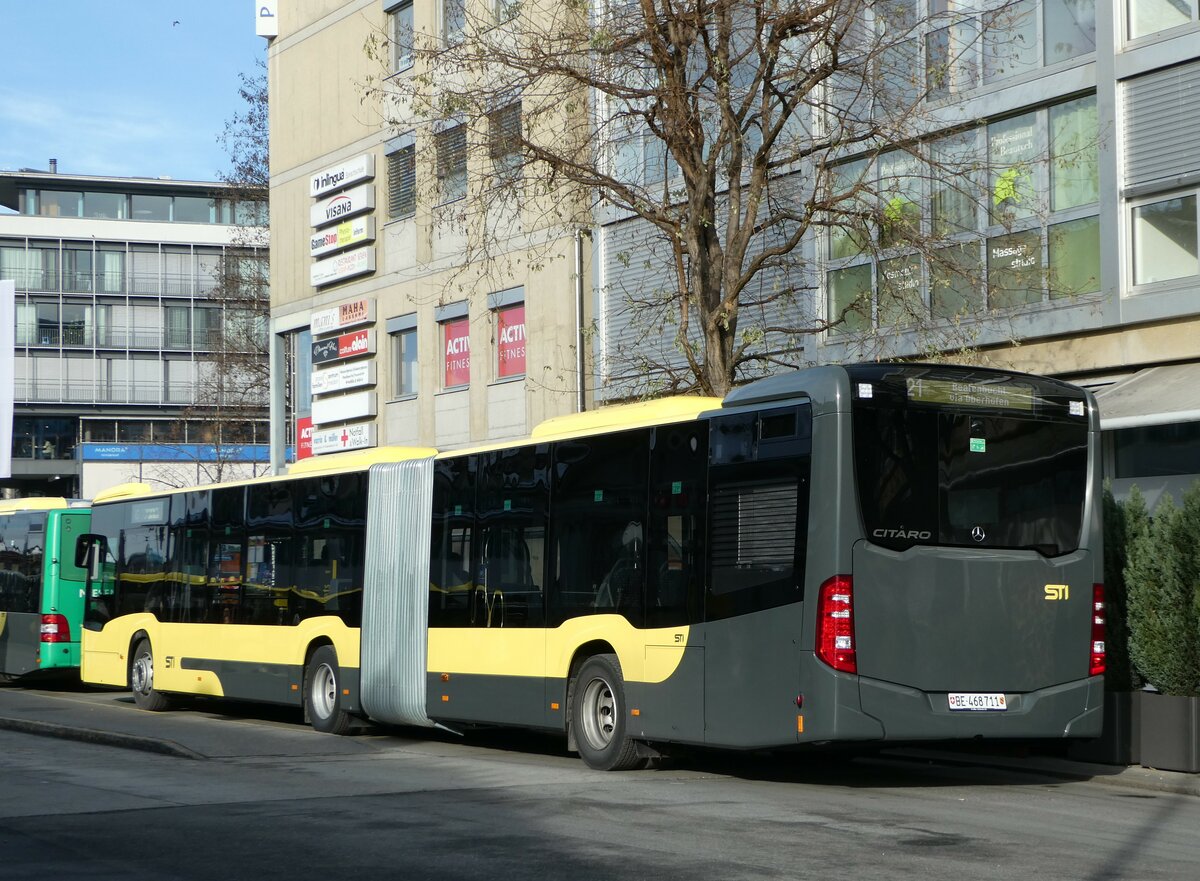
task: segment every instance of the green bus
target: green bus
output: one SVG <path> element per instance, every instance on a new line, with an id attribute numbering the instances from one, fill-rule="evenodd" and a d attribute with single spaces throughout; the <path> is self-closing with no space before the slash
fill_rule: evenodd
<path id="1" fill-rule="evenodd" d="M 75 547 L 79 536 L 88 533 L 90 517 L 89 503 L 61 498 L 33 498 L 0 501 L 0 678 L 10 680 L 46 671 L 75 672 L 80 664 L 80 637 L 82 626 L 86 572 L 74 564 Z"/>

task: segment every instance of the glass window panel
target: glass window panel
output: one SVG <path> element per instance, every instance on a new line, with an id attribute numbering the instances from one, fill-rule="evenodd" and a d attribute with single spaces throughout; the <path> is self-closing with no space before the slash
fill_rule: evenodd
<path id="1" fill-rule="evenodd" d="M 93 324 L 93 306 L 90 304 L 66 302 L 62 308 L 62 322 L 63 344 L 67 346 L 92 346 Z"/>
<path id="2" fill-rule="evenodd" d="M 37 327 L 35 338 L 35 344 L 45 346 L 59 344 L 59 308 L 57 303 L 42 302 L 35 304 L 36 311 Z"/>
<path id="3" fill-rule="evenodd" d="M 164 251 L 162 255 L 164 275 L 162 293 L 172 295 L 189 295 L 192 290 L 193 266 L 194 261 L 191 252 Z"/>
<path id="4" fill-rule="evenodd" d="M 974 231 L 978 227 L 977 210 L 981 195 L 978 190 L 977 130 L 972 129 L 937 140 L 931 144 L 931 163 L 932 191 L 931 208 L 934 236 L 939 238 L 964 232 Z"/>
<path id="5" fill-rule="evenodd" d="M 36 305 L 17 303 L 16 310 L 16 345 L 23 346 L 35 345 L 37 338 L 37 310 Z"/>
<path id="6" fill-rule="evenodd" d="M 28 289 L 32 291 L 57 291 L 59 287 L 58 267 L 59 263 L 59 254 L 57 246 L 44 246 L 30 245 L 26 255 L 26 284 Z"/>
<path id="7" fill-rule="evenodd" d="M 988 83 L 1034 70 L 1039 64 L 1038 39 L 1038 0 L 1018 0 L 1013 3 L 1005 3 L 1001 7 L 982 16 L 983 42 L 983 66 L 984 82 Z"/>
<path id="8" fill-rule="evenodd" d="M 412 328 L 392 335 L 394 349 L 396 353 L 396 384 L 394 393 L 396 397 L 411 396 L 417 393 L 418 366 L 417 333 L 416 329 Z"/>
<path id="9" fill-rule="evenodd" d="M 388 170 L 388 220 L 410 217 L 415 214 L 416 190 L 415 145 L 411 144 L 387 156 Z"/>
<path id="10" fill-rule="evenodd" d="M 149 251 L 135 250 L 130 255 L 131 271 L 130 275 L 131 289 L 132 293 L 148 293 L 155 294 L 159 293 L 160 279 L 160 261 L 157 250 Z"/>
<path id="11" fill-rule="evenodd" d="M 1098 125 L 1095 95 L 1050 107 L 1051 193 L 1051 206 L 1053 210 L 1062 210 L 1097 202 L 1099 195 L 1098 151 Z"/>
<path id="12" fill-rule="evenodd" d="M 880 261 L 878 276 L 878 315 L 880 327 L 900 327 L 915 324 L 926 317 L 922 288 L 921 260 L 919 256 L 912 255 Z"/>
<path id="13" fill-rule="evenodd" d="M 442 32 L 445 43 L 451 45 L 461 42 L 465 33 L 466 17 L 465 7 L 467 0 L 442 0 Z"/>
<path id="14" fill-rule="evenodd" d="M 489 139 L 489 151 L 495 173 L 499 176 L 510 176 L 519 170 L 521 162 L 520 144 L 521 132 L 521 103 L 515 103 L 488 113 Z"/>
<path id="15" fill-rule="evenodd" d="M 77 217 L 81 215 L 83 196 L 83 192 L 63 192 L 47 190 L 42 190 L 40 194 L 39 215 L 54 217 Z"/>
<path id="16" fill-rule="evenodd" d="M 1133 246 L 1134 284 L 1144 284 L 1191 276 L 1199 273 L 1197 238 L 1197 197 L 1193 194 L 1136 207 L 1133 212 Z"/>
<path id="17" fill-rule="evenodd" d="M 390 13 L 391 23 L 391 34 L 393 46 L 393 72 L 399 72 L 409 69 L 413 63 L 413 2 L 405 2 Z"/>
<path id="18" fill-rule="evenodd" d="M 1049 226 L 1048 253 L 1050 270 L 1048 284 L 1051 298 L 1064 297 L 1100 291 L 1100 237 L 1098 217 L 1089 217 L 1065 223 Z"/>
<path id="19" fill-rule="evenodd" d="M 1095 48 L 1095 0 L 1043 0 L 1045 55 L 1045 63 L 1049 65 L 1093 52 Z"/>
<path id="20" fill-rule="evenodd" d="M 214 199 L 201 197 L 178 196 L 174 197 L 173 220 L 177 222 L 206 223 L 212 223 L 216 221 L 216 204 Z"/>
<path id="21" fill-rule="evenodd" d="M 462 198 L 466 195 L 467 182 L 466 149 L 466 128 L 464 124 L 442 130 L 436 134 L 437 173 L 440 187 L 440 199 L 443 203 Z"/>
<path id="22" fill-rule="evenodd" d="M 876 112 L 894 118 L 903 117 L 920 101 L 925 84 L 922 78 L 921 54 L 922 46 L 918 39 L 909 39 L 894 44 L 883 49 L 879 54 L 875 64 Z"/>
<path id="23" fill-rule="evenodd" d="M 830 329 L 836 333 L 851 333 L 864 331 L 871 327 L 871 264 L 864 264 L 830 271 L 827 275 L 829 309 L 828 318 L 830 322 L 842 321 L 842 323 Z"/>
<path id="24" fill-rule="evenodd" d="M 83 196 L 83 216 L 94 218 L 117 219 L 127 219 L 127 198 L 125 194 L 119 193 L 85 192 Z"/>
<path id="25" fill-rule="evenodd" d="M 124 292 L 125 251 L 110 250 L 100 249 L 96 255 L 96 279 L 97 291 L 101 293 L 120 293 Z"/>
<path id="26" fill-rule="evenodd" d="M 868 168 L 865 159 L 838 166 L 833 170 L 830 191 L 830 222 L 854 213 L 865 214 L 864 193 L 854 193 L 855 189 L 864 183 Z M 864 244 L 870 239 L 864 227 L 854 228 L 848 224 L 831 226 L 829 233 L 830 258 L 854 257 L 863 251 Z"/>
<path id="27" fill-rule="evenodd" d="M 982 288 L 982 264 L 979 244 L 974 241 L 938 250 L 929 257 L 930 291 L 931 310 L 934 318 L 944 319 L 981 313 L 984 307 L 984 298 Z"/>
<path id="28" fill-rule="evenodd" d="M 882 156 L 879 163 L 880 177 L 878 196 L 881 206 L 880 244 L 886 248 L 919 237 L 922 199 L 922 179 L 918 160 L 904 151 L 893 151 Z"/>
<path id="29" fill-rule="evenodd" d="M 970 19 L 930 31 L 925 37 L 926 87 L 930 98 L 941 98 L 976 87 L 978 75 L 977 46 L 978 35 L 975 20 Z"/>
<path id="30" fill-rule="evenodd" d="M 62 286 L 64 291 L 90 293 L 93 289 L 93 254 L 90 247 L 80 248 L 64 247 L 62 254 L 63 265 Z"/>
<path id="31" fill-rule="evenodd" d="M 1196 0 L 1128 0 L 1128 22 L 1129 38 L 1133 39 L 1189 23 L 1196 19 Z"/>
<path id="32" fill-rule="evenodd" d="M 170 221 L 171 196 L 133 194 L 131 198 L 132 206 L 132 219 L 142 221 Z"/>
<path id="33" fill-rule="evenodd" d="M 1041 302 L 1043 278 L 1041 231 L 1034 229 L 988 239 L 988 304 L 994 310 Z"/>
<path id="34" fill-rule="evenodd" d="M 993 223 L 1006 223 L 1018 218 L 1032 216 L 1037 208 L 1037 163 L 1040 145 L 1037 116 L 1035 112 L 994 123 L 988 126 L 990 178 L 990 207 Z"/>

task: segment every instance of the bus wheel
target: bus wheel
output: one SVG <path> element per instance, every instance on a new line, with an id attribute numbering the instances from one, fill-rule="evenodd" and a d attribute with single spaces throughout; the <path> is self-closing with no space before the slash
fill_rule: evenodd
<path id="1" fill-rule="evenodd" d="M 590 768 L 609 771 L 631 770 L 643 762 L 638 756 L 635 742 L 626 735 L 626 713 L 623 682 L 619 661 L 614 654 L 592 656 L 583 665 L 572 686 L 571 719 L 577 748 L 581 758 Z"/>
<path id="2" fill-rule="evenodd" d="M 332 646 L 321 646 L 314 653 L 306 670 L 304 696 L 306 716 L 314 729 L 321 732 L 342 735 L 351 729 L 352 717 L 341 708 L 340 674 L 336 652 Z"/>
<path id="3" fill-rule="evenodd" d="M 163 694 L 154 688 L 153 656 L 149 640 L 143 638 L 135 645 L 129 672 L 129 682 L 135 703 L 141 709 L 154 712 L 166 710 L 170 705 L 170 700 Z"/>

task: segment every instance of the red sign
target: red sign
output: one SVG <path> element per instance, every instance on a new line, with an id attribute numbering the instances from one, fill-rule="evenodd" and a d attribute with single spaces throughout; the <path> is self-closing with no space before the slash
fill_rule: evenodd
<path id="1" fill-rule="evenodd" d="M 301 417 L 296 420 L 296 457 L 297 461 L 313 456 L 312 440 L 313 428 L 311 417 Z"/>
<path id="2" fill-rule="evenodd" d="M 444 351 L 444 388 L 468 385 L 470 381 L 470 355 L 469 318 L 463 318 L 454 321 L 444 322 L 443 327 Z"/>
<path id="3" fill-rule="evenodd" d="M 361 330 L 356 332 L 342 335 L 338 337 L 338 359 L 351 357 L 369 352 L 370 348 L 370 332 L 366 330 Z"/>
<path id="4" fill-rule="evenodd" d="M 525 310 L 523 304 L 502 309 L 497 312 L 497 334 L 498 368 L 497 374 L 499 378 L 523 375 L 526 371 L 526 353 Z"/>

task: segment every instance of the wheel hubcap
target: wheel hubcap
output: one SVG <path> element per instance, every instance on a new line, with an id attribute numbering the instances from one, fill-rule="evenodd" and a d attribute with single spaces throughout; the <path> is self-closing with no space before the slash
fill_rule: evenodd
<path id="1" fill-rule="evenodd" d="M 336 701 L 337 693 L 337 686 L 336 677 L 331 667 L 327 664 L 321 664 L 315 672 L 311 688 L 311 697 L 314 712 L 321 718 L 327 718 L 332 715 Z"/>
<path id="2" fill-rule="evenodd" d="M 149 694 L 153 687 L 153 668 L 152 656 L 148 653 L 142 653 L 135 660 L 131 674 L 133 690 L 143 694 Z"/>
<path id="3" fill-rule="evenodd" d="M 617 704 L 612 688 L 605 680 L 597 678 L 590 681 L 585 688 L 582 700 L 582 723 L 583 733 L 589 745 L 595 749 L 603 749 L 611 743 L 615 731 Z"/>

